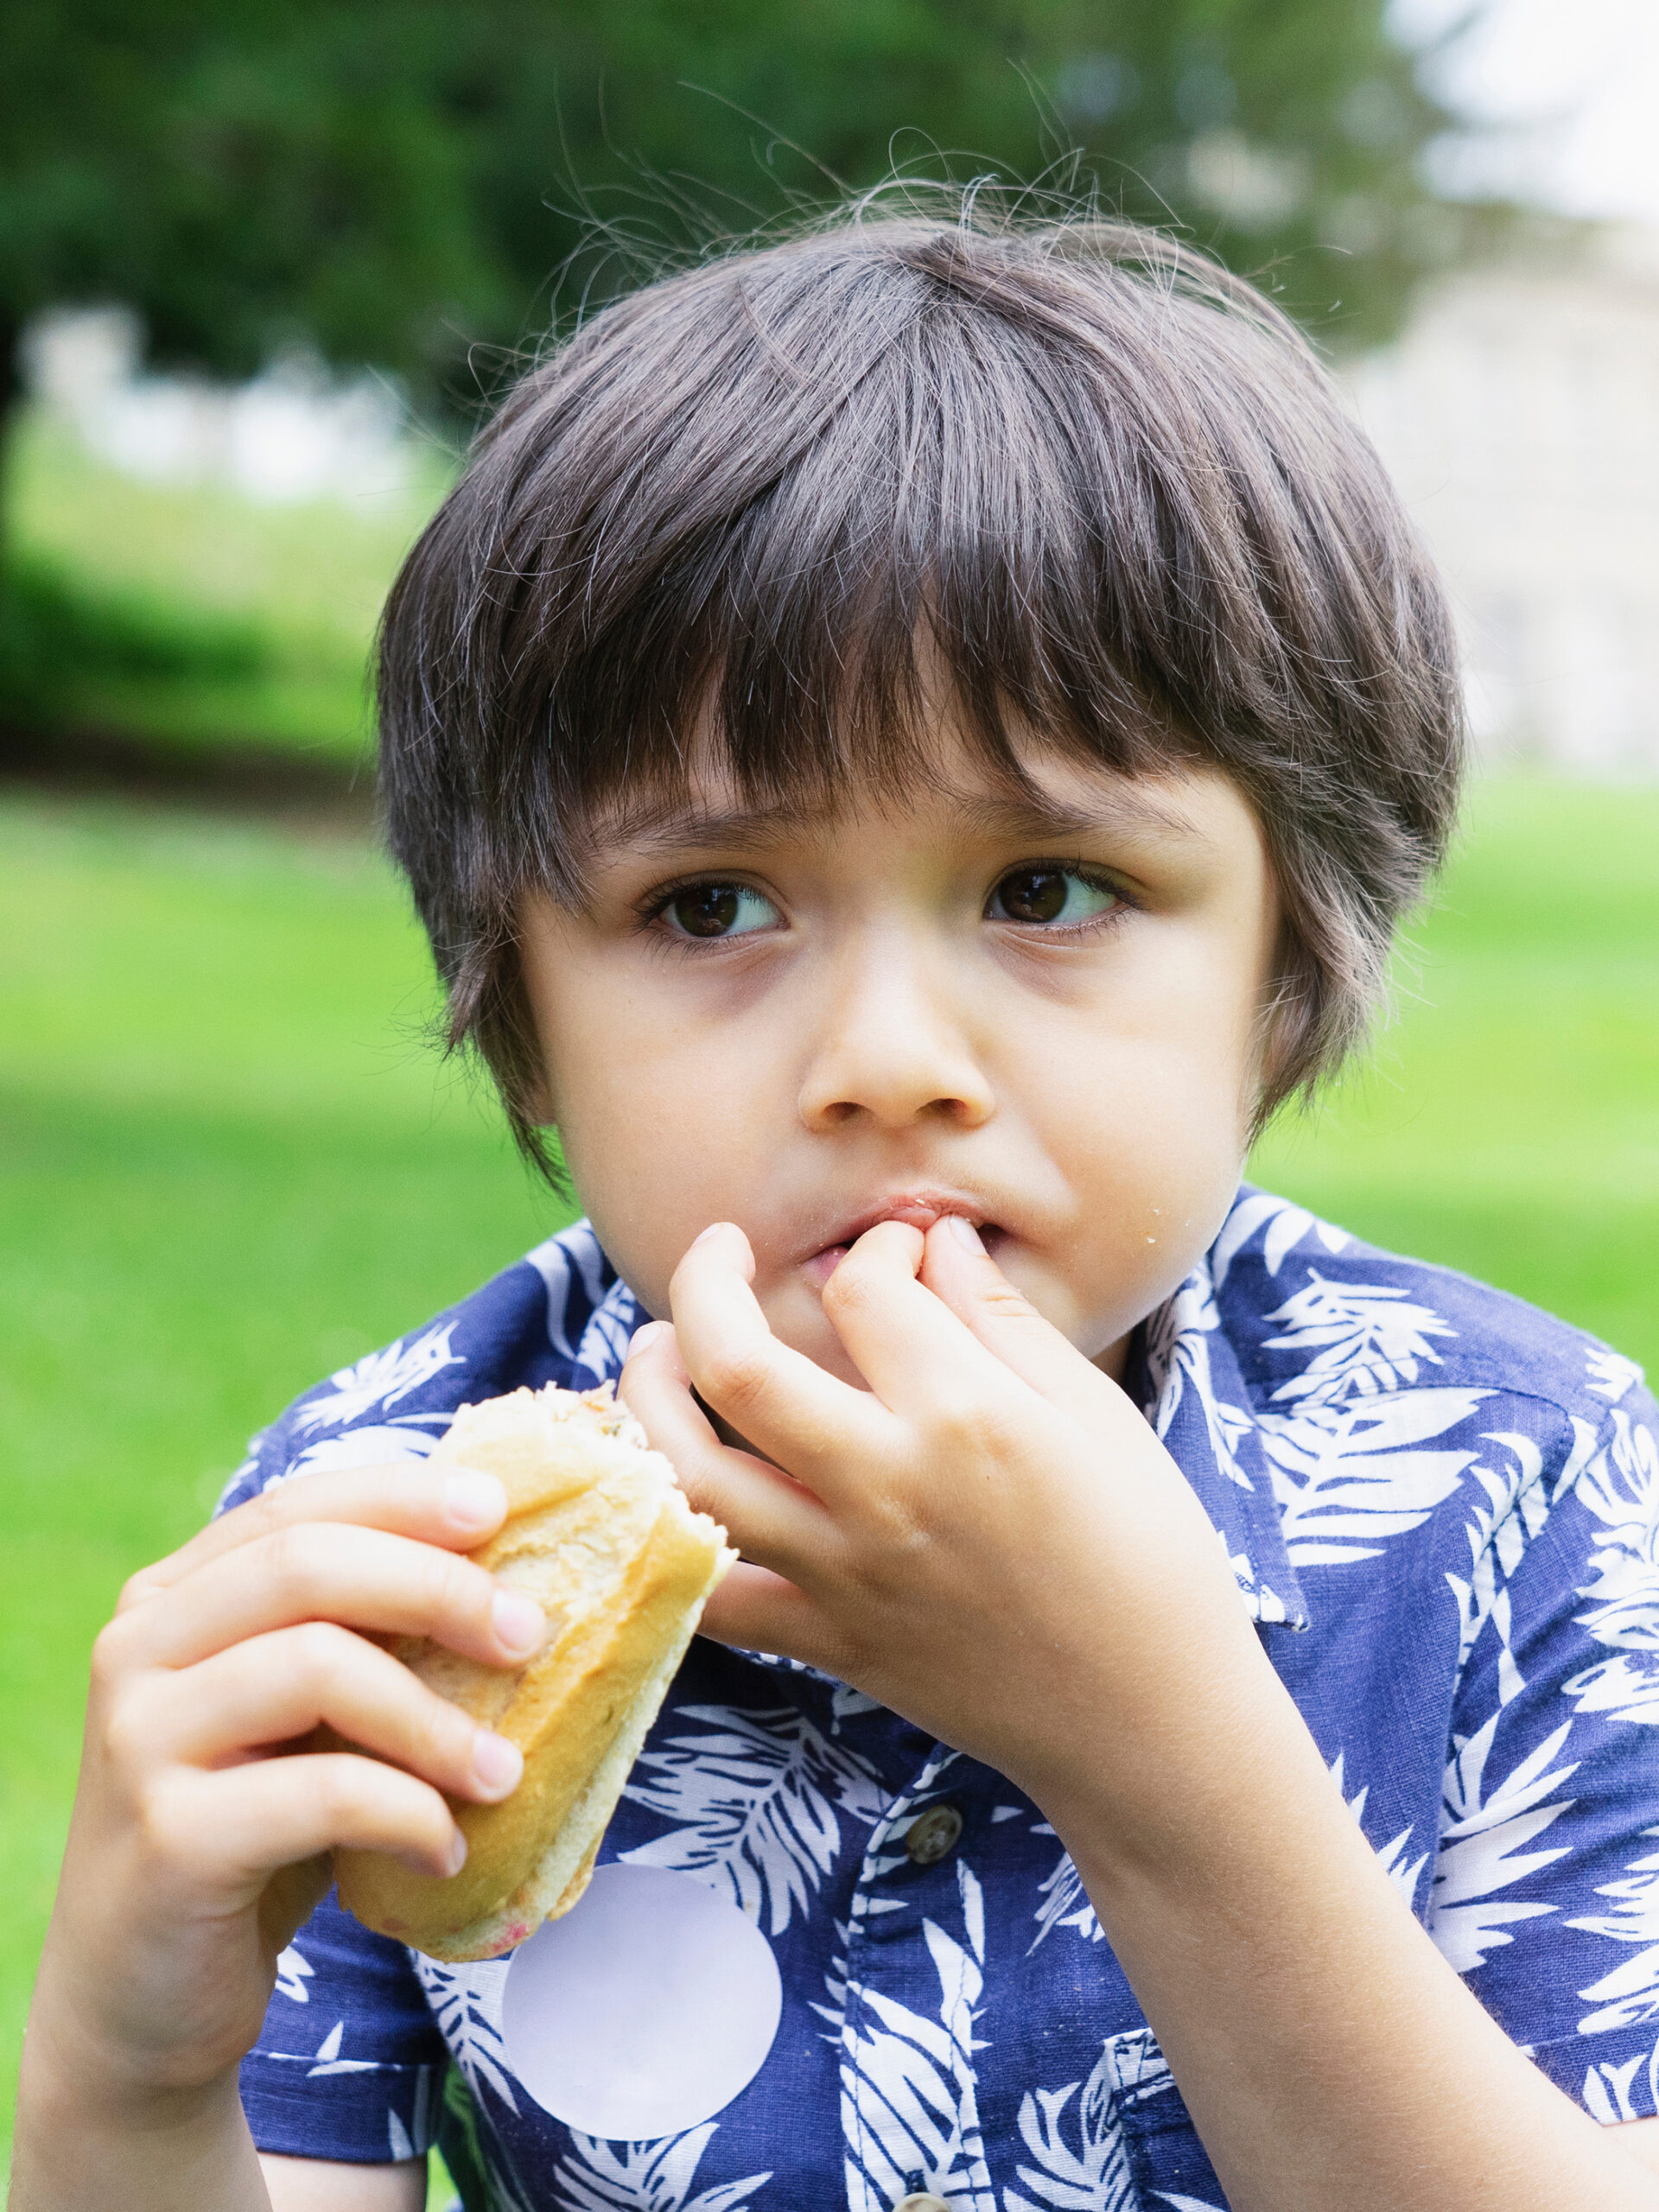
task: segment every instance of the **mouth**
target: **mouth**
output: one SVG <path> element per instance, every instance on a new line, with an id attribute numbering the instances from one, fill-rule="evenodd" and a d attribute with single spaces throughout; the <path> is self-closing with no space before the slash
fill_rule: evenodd
<path id="1" fill-rule="evenodd" d="M 1008 1231 L 999 1223 L 988 1218 L 982 1205 L 964 1194 L 931 1192 L 900 1193 L 873 1205 L 842 1225 L 832 1237 L 810 1253 L 803 1263 L 803 1271 L 814 1287 L 821 1290 L 856 1240 L 872 1228 L 887 1221 L 899 1221 L 925 1232 L 941 1219 L 952 1215 L 966 1219 L 977 1230 L 988 1252 L 995 1257 L 1008 1239 Z"/>

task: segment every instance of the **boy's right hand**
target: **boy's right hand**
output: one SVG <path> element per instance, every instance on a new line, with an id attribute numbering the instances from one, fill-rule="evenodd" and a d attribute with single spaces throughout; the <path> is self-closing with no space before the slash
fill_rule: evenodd
<path id="1" fill-rule="evenodd" d="M 383 1849 L 433 1876 L 456 1871 L 466 1846 L 443 1796 L 489 1802 L 508 1796 L 523 1771 L 518 1751 L 430 1690 L 370 1636 L 417 1634 L 490 1664 L 519 1665 L 546 1632 L 540 1609 L 463 1557 L 504 1520 L 506 1497 L 495 1477 L 404 1465 L 299 1476 L 224 1516 L 179 1551 L 132 1578 L 95 1647 L 82 1767 L 56 1907 L 41 1966 L 26 2053 L 25 2101 L 143 2107 L 220 2085 L 256 2040 L 272 1989 L 277 1956 L 327 1888 L 334 1846 Z M 314 1732 L 324 1726 L 377 1757 L 314 1748 Z"/>

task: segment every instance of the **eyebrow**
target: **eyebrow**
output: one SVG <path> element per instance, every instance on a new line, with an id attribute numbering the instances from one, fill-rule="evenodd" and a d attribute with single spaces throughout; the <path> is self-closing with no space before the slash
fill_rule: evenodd
<path id="1" fill-rule="evenodd" d="M 1197 844 L 1209 842 L 1203 831 L 1174 804 L 1143 785 L 1124 780 L 1121 788 L 1094 804 L 1074 804 L 1035 791 L 995 794 L 956 791 L 944 792 L 957 833 L 968 837 L 1063 839 L 1119 829 Z M 785 801 L 710 810 L 671 800 L 636 805 L 596 826 L 592 842 L 598 850 L 626 845 L 650 853 L 695 846 L 746 850 L 835 818 L 835 810 Z"/>

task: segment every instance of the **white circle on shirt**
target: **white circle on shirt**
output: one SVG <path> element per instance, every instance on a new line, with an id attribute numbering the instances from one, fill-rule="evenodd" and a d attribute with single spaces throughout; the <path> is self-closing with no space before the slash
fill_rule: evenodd
<path id="1" fill-rule="evenodd" d="M 646 2140 L 681 2133 L 716 2114 L 754 2078 L 772 2047 L 781 2017 L 781 1978 L 769 1943 L 738 1906 L 701 1880 L 667 1870 L 613 1862 L 596 1868 L 586 1893 L 568 1915 L 546 1923 L 515 1951 L 503 1995 L 503 2032 L 509 2064 L 531 2096 L 554 2117 L 585 2134 L 607 2139 Z"/>

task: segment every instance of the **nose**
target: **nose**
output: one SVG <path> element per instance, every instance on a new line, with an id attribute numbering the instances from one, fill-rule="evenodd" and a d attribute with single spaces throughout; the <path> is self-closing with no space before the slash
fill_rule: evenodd
<path id="1" fill-rule="evenodd" d="M 800 1118 L 809 1129 L 822 1133 L 864 1116 L 877 1126 L 895 1131 L 929 1119 L 963 1128 L 977 1128 L 990 1118 L 996 1106 L 990 1084 L 947 994 L 915 950 L 885 934 L 853 952 L 841 965 L 823 1008 L 820 1032 L 799 1095 Z"/>

